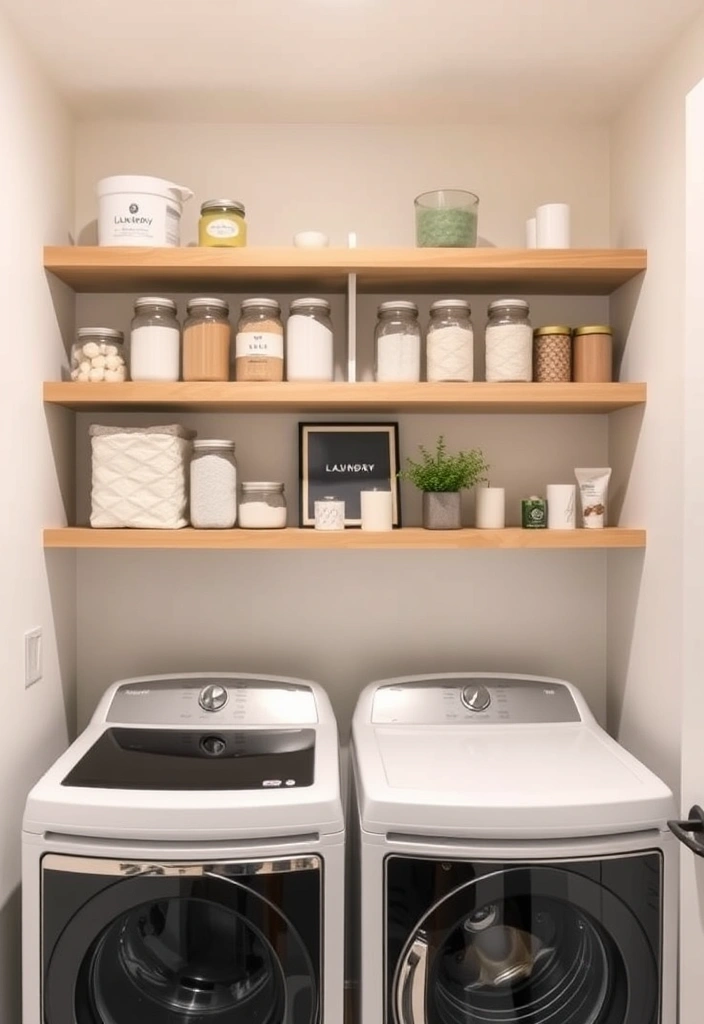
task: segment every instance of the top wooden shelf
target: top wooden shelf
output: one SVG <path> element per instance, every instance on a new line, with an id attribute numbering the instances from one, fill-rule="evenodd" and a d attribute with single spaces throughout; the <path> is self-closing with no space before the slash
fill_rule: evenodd
<path id="1" fill-rule="evenodd" d="M 191 247 L 171 248 L 66 246 L 45 248 L 44 267 L 75 290 L 87 292 L 130 292 L 157 289 L 172 291 L 216 290 L 221 292 L 321 290 L 327 292 L 345 292 L 349 273 L 357 275 L 358 289 L 369 292 L 518 292 L 524 294 L 609 294 L 647 268 L 646 250 L 577 249 L 559 250 L 537 250 L 488 248 L 464 249 L 399 248 L 315 249 L 252 247 L 226 249 Z"/>

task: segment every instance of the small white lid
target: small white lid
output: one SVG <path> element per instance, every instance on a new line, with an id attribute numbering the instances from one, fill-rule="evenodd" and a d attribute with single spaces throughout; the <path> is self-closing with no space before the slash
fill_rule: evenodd
<path id="1" fill-rule="evenodd" d="M 399 300 L 397 301 L 387 301 L 380 304 L 378 308 L 378 313 L 396 310 L 401 310 L 418 313 L 418 307 L 414 302 L 406 300 Z"/>
<path id="2" fill-rule="evenodd" d="M 456 309 L 468 312 L 471 312 L 471 308 L 468 301 L 461 299 L 441 299 L 433 302 L 430 307 L 431 311 L 444 308 Z"/>
<path id="3" fill-rule="evenodd" d="M 193 441 L 193 447 L 194 451 L 226 451 L 232 453 L 235 451 L 235 442 L 224 439 L 202 439 Z"/>
<path id="4" fill-rule="evenodd" d="M 111 339 L 120 343 L 124 343 L 124 335 L 121 331 L 109 328 L 95 327 L 85 327 L 77 329 L 77 338 L 79 339 L 98 336 L 105 339 Z"/>
<path id="5" fill-rule="evenodd" d="M 269 309 L 280 311 L 280 305 L 277 300 L 269 298 L 250 298 L 242 301 L 241 308 L 244 309 L 255 307 L 263 307 Z"/>
<path id="6" fill-rule="evenodd" d="M 506 308 L 519 309 L 527 311 L 530 309 L 529 304 L 526 300 L 513 298 L 495 300 L 489 303 L 488 309 L 489 313 L 493 310 L 501 307 Z"/>
<path id="7" fill-rule="evenodd" d="M 146 306 L 157 305 L 165 307 L 175 312 L 177 307 L 176 302 L 168 298 L 152 296 L 144 296 L 136 299 L 134 305 L 136 309 Z"/>
<path id="8" fill-rule="evenodd" d="M 210 307 L 219 309 L 229 313 L 229 303 L 225 300 L 213 297 L 197 297 L 189 300 L 187 304 L 187 311 L 200 308 Z"/>
<path id="9" fill-rule="evenodd" d="M 243 493 L 248 492 L 276 491 L 283 492 L 284 488 L 284 483 L 280 482 L 267 482 L 244 482 L 241 484 Z"/>
<path id="10" fill-rule="evenodd" d="M 293 300 L 290 305 L 291 312 L 292 311 L 305 307 L 312 307 L 321 309 L 330 310 L 330 303 L 326 299 L 310 297 Z"/>

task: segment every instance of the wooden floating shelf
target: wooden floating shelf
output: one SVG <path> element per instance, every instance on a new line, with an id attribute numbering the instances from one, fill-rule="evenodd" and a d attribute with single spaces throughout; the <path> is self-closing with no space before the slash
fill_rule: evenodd
<path id="1" fill-rule="evenodd" d="M 646 384 L 640 383 L 579 384 L 501 383 L 429 383 L 407 384 L 357 383 L 185 383 L 83 383 L 69 382 L 46 382 L 43 387 L 43 401 L 78 411 L 138 411 L 147 410 L 258 412 L 404 412 L 523 413 L 605 413 L 646 403 Z"/>
<path id="2" fill-rule="evenodd" d="M 374 533 L 351 529 L 340 532 L 321 532 L 310 529 L 252 530 L 112 530 L 69 527 L 44 530 L 44 548 L 122 550 L 365 550 L 470 550 L 564 550 L 644 548 L 646 543 L 645 530 L 613 528 L 598 530 L 551 531 L 514 528 L 491 530 L 430 531 L 419 528 L 408 528 L 385 533 Z"/>
<path id="3" fill-rule="evenodd" d="M 539 250 L 486 248 L 466 249 L 391 248 L 335 248 L 308 250 L 291 247 L 252 247 L 226 249 L 193 247 L 172 248 L 69 246 L 44 249 L 44 268 L 79 292 L 130 292 L 156 289 L 172 291 L 200 291 L 206 288 L 226 292 L 261 290 L 297 291 L 310 289 L 345 293 L 349 274 L 356 274 L 358 289 L 369 292 L 483 292 L 508 291 L 526 294 L 609 294 L 647 268 L 646 250 L 579 249 Z"/>

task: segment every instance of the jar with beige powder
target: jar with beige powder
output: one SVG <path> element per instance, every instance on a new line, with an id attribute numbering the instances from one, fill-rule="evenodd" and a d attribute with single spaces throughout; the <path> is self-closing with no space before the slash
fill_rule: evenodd
<path id="1" fill-rule="evenodd" d="M 183 381 L 225 381 L 229 380 L 230 356 L 230 336 L 229 307 L 227 301 L 217 298 L 204 297 L 191 299 L 187 305 L 187 318 L 184 325 L 183 338 Z"/>
<path id="2" fill-rule="evenodd" d="M 284 377 L 284 331 L 279 303 L 275 300 L 266 298 L 255 298 L 242 301 L 240 320 L 237 327 L 235 346 L 235 377 L 237 381 L 281 382 Z"/>

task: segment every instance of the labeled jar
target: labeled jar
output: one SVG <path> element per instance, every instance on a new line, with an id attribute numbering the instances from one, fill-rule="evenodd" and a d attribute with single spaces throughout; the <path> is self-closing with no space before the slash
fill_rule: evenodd
<path id="1" fill-rule="evenodd" d="M 242 247 L 246 245 L 247 237 L 247 228 L 245 218 L 245 208 L 242 203 L 228 199 L 217 199 L 204 202 L 201 206 L 201 215 L 199 221 L 199 245 L 210 247 Z"/>
<path id="2" fill-rule="evenodd" d="M 193 441 L 193 454 L 190 467 L 190 513 L 191 525 L 198 529 L 231 529 L 235 525 L 237 517 L 237 471 L 234 442 L 227 440 L 203 440 Z"/>
<path id="3" fill-rule="evenodd" d="M 589 325 L 576 328 L 574 334 L 573 369 L 573 378 L 574 382 L 593 383 L 601 383 L 613 381 L 613 344 L 612 329 L 605 325 Z"/>
<path id="4" fill-rule="evenodd" d="M 127 374 L 123 332 L 109 328 L 89 327 L 79 329 L 71 351 L 71 380 L 79 382 L 99 382 L 104 381 L 117 383 L 125 381 Z"/>
<path id="5" fill-rule="evenodd" d="M 474 337 L 469 303 L 460 299 L 446 299 L 434 302 L 429 309 L 431 318 L 426 339 L 427 361 L 427 381 L 450 381 L 469 382 L 473 380 Z"/>
<path id="6" fill-rule="evenodd" d="M 242 484 L 242 491 L 239 510 L 239 526 L 244 529 L 280 529 L 285 528 L 287 520 L 287 507 L 284 491 L 284 484 L 272 482 L 247 482 Z"/>
<path id="7" fill-rule="evenodd" d="M 329 302 L 321 298 L 302 298 L 292 301 L 286 328 L 286 376 L 289 381 L 332 381 L 334 377 L 333 334 Z"/>
<path id="8" fill-rule="evenodd" d="M 378 308 L 378 319 L 375 331 L 375 379 L 380 382 L 418 382 L 420 378 L 421 350 L 421 333 L 418 321 L 418 308 L 414 302 L 399 300 L 384 302 Z"/>
<path id="9" fill-rule="evenodd" d="M 230 354 L 230 336 L 229 307 L 227 301 L 217 298 L 203 297 L 189 300 L 187 307 L 187 318 L 184 323 L 183 340 L 183 381 L 225 381 L 229 380 Z"/>
<path id="10" fill-rule="evenodd" d="M 488 309 L 488 321 L 485 335 L 486 357 L 486 380 L 492 382 L 532 381 L 532 360 L 533 332 L 529 318 L 529 305 L 526 300 L 510 298 L 497 300 L 490 303 Z"/>
<path id="11" fill-rule="evenodd" d="M 135 315 L 131 324 L 130 359 L 130 372 L 132 381 L 178 381 L 180 373 L 180 329 L 176 314 L 176 303 L 170 299 L 152 296 L 139 298 L 135 302 Z"/>
<path id="12" fill-rule="evenodd" d="M 539 382 L 547 382 L 554 383 L 571 381 L 572 347 L 572 332 L 569 326 L 545 326 L 536 329 L 534 333 L 533 360 L 534 381 Z"/>
<path id="13" fill-rule="evenodd" d="M 279 303 L 275 300 L 266 298 L 252 298 L 242 302 L 235 343 L 235 376 L 237 381 L 254 381 L 277 382 L 284 380 L 284 331 Z"/>

